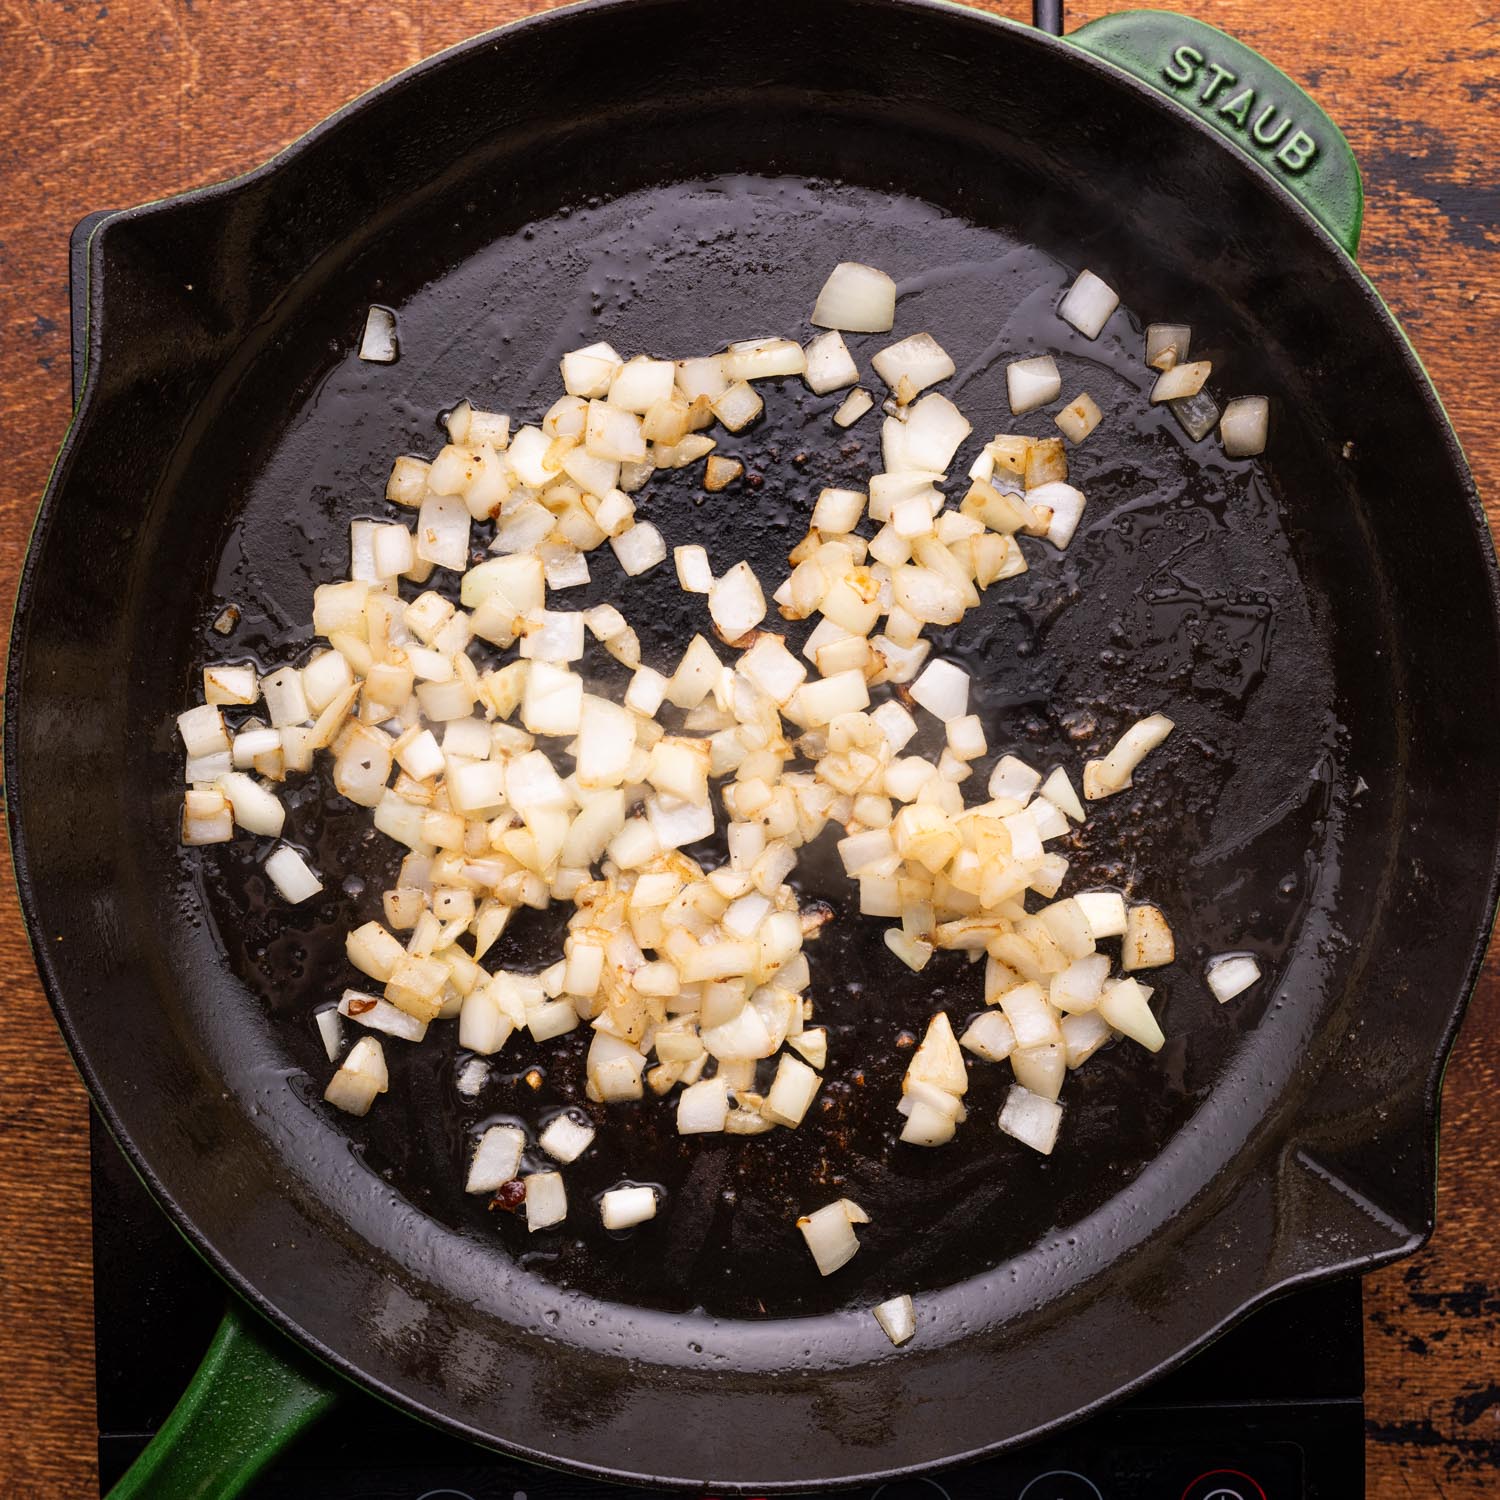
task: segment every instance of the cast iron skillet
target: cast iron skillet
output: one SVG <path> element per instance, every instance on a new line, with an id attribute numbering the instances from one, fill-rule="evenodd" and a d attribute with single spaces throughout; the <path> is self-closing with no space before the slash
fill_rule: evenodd
<path id="1" fill-rule="evenodd" d="M 677 0 L 606 0 L 484 36 L 392 80 L 247 179 L 106 219 L 89 245 L 89 376 L 27 557 L 11 651 L 6 765 L 17 875 L 43 980 L 96 1103 L 157 1198 L 235 1289 L 326 1363 L 423 1418 L 518 1454 L 598 1476 L 761 1492 L 863 1481 L 1016 1444 L 1141 1384 L 1280 1288 L 1408 1253 L 1431 1230 L 1438 1075 L 1488 934 L 1495 896 L 1497 637 L 1495 564 L 1470 475 L 1414 354 L 1342 248 L 1358 236 L 1358 176 L 1334 127 L 1269 66 L 1211 29 L 1170 16 L 1118 16 L 1070 44 L 959 9 L 907 0 L 777 0 L 738 9 Z M 1180 728 L 1128 797 L 1109 803 L 1071 850 L 1075 876 L 1155 895 L 1179 932 L 1180 961 L 1159 976 L 1170 1047 L 1157 1058 L 1117 1045 L 1070 1086 L 1064 1140 L 1046 1161 L 993 1134 L 1004 1069 L 975 1069 L 974 1122 L 942 1153 L 893 1146 L 900 1036 L 938 1006 L 974 1008 L 973 979 L 946 965 L 905 977 L 847 905 L 813 957 L 837 1058 L 819 1117 L 795 1136 L 680 1143 L 650 1105 L 610 1115 L 598 1154 L 571 1172 L 568 1232 L 535 1237 L 454 1191 L 472 1131 L 494 1118 L 537 1120 L 578 1093 L 577 1046 L 510 1053 L 478 1102 L 457 1099 L 452 1046 L 392 1047 L 394 1088 L 363 1124 L 328 1112 L 310 1009 L 346 982 L 337 934 L 372 911 L 387 859 L 316 777 L 290 794 L 289 835 L 352 881 L 290 916 L 268 908 L 254 857 L 176 847 L 180 763 L 171 727 L 205 658 L 296 660 L 314 581 L 341 571 L 349 518 L 376 514 L 393 446 L 433 450 L 439 409 L 462 396 L 532 414 L 563 349 L 592 338 L 668 353 L 800 326 L 812 293 L 837 258 L 875 259 L 903 281 L 899 330 L 930 327 L 956 355 L 960 398 L 981 435 L 1012 426 L 1000 396 L 1005 359 L 1055 347 L 1066 379 L 1120 413 L 1146 384 L 1136 317 L 1190 321 L 1220 390 L 1275 395 L 1274 439 L 1263 467 L 1188 441 L 1167 414 L 1106 424 L 1074 457 L 1090 513 L 1066 558 L 1045 550 L 957 636 L 993 746 L 1076 768 L 1140 712 L 1163 707 Z M 682 474 L 648 503 L 670 541 L 705 535 L 716 567 L 745 556 L 771 574 L 817 485 L 871 463 L 873 423 L 834 443 L 824 400 L 784 389 L 764 425 L 729 444 L 759 481 L 707 502 Z M 326 1377 L 300 1375 L 216 1428 L 202 1396 L 178 1422 L 243 1478 L 275 1423 L 315 1409 Z M 850 1270 L 819 1283 L 790 1219 L 843 1191 L 875 1214 Z M 658 665 L 702 622 L 664 569 L 624 593 Z M 669 1204 L 660 1221 L 619 1242 L 593 1229 L 590 1195 L 624 1177 L 659 1181 Z M 1054 318 L 1055 296 L 1083 263 L 1123 290 L 1127 307 L 1093 345 Z M 1228 947 L 1260 953 L 1265 982 L 1222 1010 L 1201 986 L 1202 960 Z M 352 355 L 371 300 L 399 309 L 403 358 L 385 369 Z M 893 1353 L 865 1308 L 901 1289 L 918 1294 L 919 1337 Z M 517 923 L 499 961 L 544 962 L 553 928 Z M 126 1492 L 172 1494 L 180 1473 L 162 1455 Z M 622 594 L 607 553 L 577 603 Z M 840 891 L 815 850 L 804 873 L 810 895 Z M 263 1346 L 225 1336 L 220 1373 Z M 227 639 L 209 628 L 227 601 L 243 612 Z"/>

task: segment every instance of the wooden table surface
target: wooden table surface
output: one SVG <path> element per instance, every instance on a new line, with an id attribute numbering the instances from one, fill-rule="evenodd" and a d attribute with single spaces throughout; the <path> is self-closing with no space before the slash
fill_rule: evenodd
<path id="1" fill-rule="evenodd" d="M 388 0 L 384 5 L 309 4 L 307 0 L 0 0 L 0 54 L 7 66 L 0 106 L 0 419 L 7 457 L 0 469 L 0 618 L 7 618 L 29 525 L 70 412 L 66 232 L 84 212 L 158 197 L 244 171 L 379 79 L 463 37 L 540 6 L 521 0 Z M 1369 199 L 1361 260 L 1427 361 L 1491 506 L 1500 505 L 1500 434 L 1495 393 L 1500 377 L 1500 19 L 1491 0 L 1279 0 L 1190 0 L 1179 7 L 1243 38 L 1312 89 L 1348 134 L 1364 172 Z M 1368 1496 L 1475 1497 L 1500 1492 L 1500 1227 L 1496 1224 L 1494 1168 L 1500 1161 L 1500 1071 L 1492 1038 L 1500 1021 L 1500 966 L 1493 950 L 1446 1076 L 1438 1231 L 1426 1251 L 1367 1281 Z M 9 880 L 0 892 L 0 1302 L 8 1314 L 0 1351 L 0 1496 L 56 1499 L 95 1494 L 86 1100 L 39 993 Z M 1073 25 L 1117 6 L 1092 1 L 1068 7 Z M 1017 0 L 993 8 L 1019 15 Z"/>

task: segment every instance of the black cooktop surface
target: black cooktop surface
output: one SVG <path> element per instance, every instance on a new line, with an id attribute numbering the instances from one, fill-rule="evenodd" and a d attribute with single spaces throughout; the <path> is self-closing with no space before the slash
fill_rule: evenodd
<path id="1" fill-rule="evenodd" d="M 1359 1284 L 1351 1280 L 1294 1294 L 1264 1309 L 1175 1373 L 1120 1407 L 1018 1453 L 868 1492 L 882 1500 L 1142 1500 L 1343 1500 L 1363 1494 L 1363 1346 Z M 93 1203 L 100 1472 L 105 1491 L 138 1454 L 180 1395 L 207 1346 L 225 1304 L 226 1290 L 156 1207 L 98 1120 L 93 1121 Z M 641 1493 L 592 1483 L 493 1455 L 445 1436 L 353 1390 L 331 1416 L 307 1434 L 248 1491 L 252 1500 L 595 1500 Z"/>

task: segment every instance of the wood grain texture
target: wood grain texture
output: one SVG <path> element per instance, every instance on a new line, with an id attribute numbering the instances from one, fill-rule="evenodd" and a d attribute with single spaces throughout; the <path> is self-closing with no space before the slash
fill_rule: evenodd
<path id="1" fill-rule="evenodd" d="M 66 231 L 86 211 L 150 199 L 244 171 L 379 79 L 441 47 L 538 6 L 523 0 L 395 0 L 379 6 L 308 5 L 305 0 L 0 0 L 0 54 L 8 65 L 0 112 L 0 407 L 8 459 L 0 473 L 0 608 L 7 615 L 32 515 L 69 415 Z M 1416 343 L 1448 405 L 1486 497 L 1500 502 L 1500 439 L 1493 417 L 1500 293 L 1500 95 L 1500 19 L 1477 0 L 1336 4 L 1331 0 L 1190 0 L 1181 7 L 1241 37 L 1311 87 L 1349 136 L 1365 172 L 1369 201 L 1362 261 Z M 6 1023 L 0 1033 L 0 1297 L 9 1325 L 0 1346 L 0 1495 L 68 1498 L 95 1492 L 86 1105 L 37 985 L 10 882 L 0 892 L 0 979 Z M 1489 1041 L 1500 1021 L 1500 962 L 1493 953 L 1446 1078 L 1439 1232 L 1424 1253 L 1368 1282 L 1368 1494 L 1381 1500 L 1410 1496 L 1480 1497 L 1500 1484 L 1500 1243 L 1492 1203 L 1500 1109 L 1500 1069 Z M 1091 2 L 1069 6 L 1072 25 L 1113 7 Z"/>

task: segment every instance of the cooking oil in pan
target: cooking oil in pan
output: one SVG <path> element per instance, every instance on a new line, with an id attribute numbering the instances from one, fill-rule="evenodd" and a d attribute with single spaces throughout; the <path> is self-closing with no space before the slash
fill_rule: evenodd
<path id="1" fill-rule="evenodd" d="M 737 337 L 807 334 L 806 313 L 826 271 L 839 259 L 877 261 L 901 286 L 895 335 L 849 337 L 861 369 L 888 338 L 929 329 L 959 366 L 947 389 L 975 426 L 947 489 L 956 499 L 978 445 L 997 432 L 1052 433 L 1050 413 L 1010 416 L 1003 394 L 1006 361 L 1042 351 L 1056 354 L 1066 399 L 1087 389 L 1105 412 L 1102 424 L 1068 459 L 1089 508 L 1067 553 L 1027 540 L 1028 574 L 997 585 L 958 628 L 934 633 L 935 651 L 967 668 L 992 751 L 970 786 L 981 787 L 1000 752 L 1079 773 L 1136 716 L 1163 709 L 1179 727 L 1127 794 L 1096 805 L 1066 844 L 1072 890 L 1107 884 L 1163 905 L 1178 939 L 1178 962 L 1154 974 L 1168 1045 L 1158 1057 L 1118 1043 L 1067 1081 L 1064 1130 L 1054 1157 L 1035 1157 L 994 1129 L 1010 1070 L 973 1062 L 967 1123 L 949 1146 L 932 1152 L 898 1144 L 899 1079 L 929 1015 L 943 1007 L 958 1026 L 983 1005 L 980 969 L 947 952 L 915 976 L 890 955 L 839 869 L 831 833 L 803 853 L 798 888 L 836 913 L 810 951 L 817 1022 L 831 1031 L 828 1078 L 803 1128 L 750 1139 L 676 1136 L 672 1100 L 604 1108 L 583 1098 L 584 1030 L 539 1047 L 513 1037 L 475 1098 L 461 1096 L 455 1028 L 436 1024 L 423 1045 L 387 1044 L 393 1084 L 367 1119 L 345 1124 L 368 1168 L 428 1215 L 569 1288 L 638 1305 L 756 1317 L 823 1310 L 875 1292 L 919 1291 L 977 1273 L 1074 1224 L 1122 1191 L 1190 1119 L 1276 992 L 1279 969 L 1336 882 L 1343 764 L 1326 625 L 1265 471 L 1186 437 L 1168 411 L 1147 406 L 1142 326 L 1123 309 L 1094 343 L 1055 317 L 1056 300 L 1077 270 L 1001 228 L 980 226 L 900 194 L 794 179 L 740 177 L 662 187 L 584 206 L 487 243 L 400 301 L 400 362 L 384 367 L 330 355 L 288 426 L 255 459 L 203 613 L 203 661 L 253 659 L 266 669 L 307 655 L 312 586 L 345 572 L 349 520 L 384 515 L 383 478 L 395 453 L 437 449 L 440 413 L 461 397 L 532 420 L 555 398 L 557 358 L 568 348 L 605 338 L 626 354 L 706 353 Z M 329 1071 L 310 1017 L 358 978 L 342 957 L 345 931 L 378 914 L 400 852 L 335 793 L 323 764 L 287 791 L 288 833 L 326 878 L 323 897 L 292 910 L 273 899 L 249 841 L 203 852 L 200 878 L 233 967 L 270 1013 L 314 1102 Z M 767 384 L 765 417 L 718 448 L 746 465 L 742 481 L 707 495 L 696 468 L 659 476 L 639 502 L 671 544 L 703 542 L 717 572 L 745 557 L 772 588 L 822 486 L 862 484 L 878 463 L 878 410 L 845 432 L 830 421 L 843 393 L 821 398 L 791 380 Z M 562 1229 L 529 1236 L 522 1216 L 461 1191 L 475 1132 L 502 1119 L 540 1125 L 561 1107 L 585 1110 L 599 1131 L 593 1149 L 565 1171 L 572 1212 Z M 640 631 L 647 663 L 667 669 L 707 617 L 666 566 L 625 581 L 607 547 L 590 556 L 593 582 L 560 598 L 562 608 L 616 601 Z M 850 1272 L 821 1283 L 792 1224 L 798 1214 L 845 1194 L 872 1214 Z M 556 909 L 515 920 L 486 963 L 536 970 L 556 958 L 567 913 Z M 1260 955 L 1265 979 L 1227 1008 L 1215 1005 L 1201 978 L 1204 959 L 1231 947 Z M 623 1181 L 657 1186 L 659 1218 L 623 1236 L 599 1226 L 595 1198 Z M 240 615 L 227 638 L 210 627 L 231 603 Z M 603 690 L 619 692 L 624 672 L 599 662 Z M 1213 356 L 1214 329 L 1200 327 L 1194 349 Z"/>

